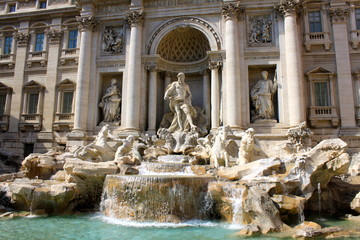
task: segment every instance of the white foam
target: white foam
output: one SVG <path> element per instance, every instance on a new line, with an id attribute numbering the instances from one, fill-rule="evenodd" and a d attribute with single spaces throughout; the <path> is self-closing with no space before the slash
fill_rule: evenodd
<path id="1" fill-rule="evenodd" d="M 173 223 L 151 222 L 142 222 L 132 221 L 124 219 L 120 219 L 109 217 L 107 217 L 99 214 L 92 217 L 100 220 L 110 224 L 124 226 L 124 227 L 145 228 L 172 228 L 195 227 L 216 227 L 230 229 L 242 229 L 243 227 L 242 225 L 232 224 L 221 223 L 213 221 L 195 220 L 185 221 L 187 222 Z"/>

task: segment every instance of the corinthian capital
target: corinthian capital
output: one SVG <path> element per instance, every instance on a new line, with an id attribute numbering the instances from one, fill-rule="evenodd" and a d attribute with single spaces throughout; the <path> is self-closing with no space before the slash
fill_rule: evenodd
<path id="1" fill-rule="evenodd" d="M 331 9 L 330 8 L 329 13 L 332 23 L 336 23 L 345 22 L 348 20 L 349 13 L 349 9 L 343 8 L 338 8 L 336 9 Z"/>
<path id="2" fill-rule="evenodd" d="M 212 70 L 213 69 L 218 69 L 222 66 L 222 62 L 220 61 L 209 61 L 208 68 Z"/>
<path id="3" fill-rule="evenodd" d="M 89 16 L 91 17 L 77 17 L 77 20 L 79 24 L 79 30 L 82 31 L 86 30 L 93 31 L 94 31 L 99 24 L 99 22 L 95 20 L 94 20 L 93 16 Z"/>
<path id="4" fill-rule="evenodd" d="M 49 29 L 45 31 L 47 32 L 46 33 L 48 37 L 48 38 L 50 41 L 50 43 L 60 43 L 61 39 L 63 35 L 63 31 L 59 29 Z"/>
<path id="5" fill-rule="evenodd" d="M 302 11 L 302 6 L 299 0 L 280 0 L 280 2 L 279 3 L 274 5 L 274 7 L 275 11 L 279 13 L 280 15 L 285 16 L 291 14 L 293 14 L 300 15 Z"/>
<path id="6" fill-rule="evenodd" d="M 132 12 L 128 12 L 125 19 L 129 24 L 130 26 L 141 25 L 143 24 L 144 20 L 144 13 L 141 11 L 130 11 Z"/>
<path id="7" fill-rule="evenodd" d="M 20 46 L 26 46 L 28 43 L 30 38 L 30 34 L 29 34 L 25 32 L 15 32 L 13 35 L 13 36 L 17 42 L 17 45 Z"/>
<path id="8" fill-rule="evenodd" d="M 224 16 L 225 20 L 234 19 L 244 20 L 245 9 L 240 8 L 240 3 L 238 2 L 235 3 L 226 3 L 222 5 L 222 9 L 221 14 L 222 15 Z"/>

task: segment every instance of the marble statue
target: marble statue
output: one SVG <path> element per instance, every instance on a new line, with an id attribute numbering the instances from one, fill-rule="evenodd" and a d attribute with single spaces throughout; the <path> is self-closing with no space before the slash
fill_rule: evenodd
<path id="1" fill-rule="evenodd" d="M 240 143 L 239 154 L 236 164 L 241 165 L 248 163 L 252 161 L 253 161 L 254 150 L 258 150 L 258 146 L 255 144 L 255 140 L 254 136 L 255 132 L 253 128 L 249 128 L 243 133 L 241 135 L 242 138 Z"/>
<path id="2" fill-rule="evenodd" d="M 219 168 L 221 166 L 229 167 L 229 160 L 230 156 L 235 157 L 237 154 L 238 147 L 234 140 L 230 140 L 230 141 L 227 139 L 228 135 L 231 131 L 230 127 L 228 126 L 220 126 L 214 134 L 213 138 L 211 140 L 212 144 L 209 150 L 210 161 L 210 165 L 212 165 L 216 168 Z"/>
<path id="3" fill-rule="evenodd" d="M 102 108 L 103 114 L 103 122 L 111 123 L 112 122 L 119 122 L 120 114 L 120 109 L 121 95 L 119 90 L 116 85 L 117 83 L 117 79 L 113 78 L 111 81 L 111 85 L 107 88 L 105 94 L 102 98 L 101 103 L 100 101 L 99 107 Z"/>
<path id="4" fill-rule="evenodd" d="M 255 108 L 255 116 L 252 117 L 255 121 L 259 119 L 275 119 L 275 113 L 272 98 L 276 91 L 278 86 L 276 76 L 276 71 L 275 73 L 274 82 L 271 81 L 273 80 L 268 79 L 268 73 L 267 71 L 263 71 L 261 72 L 263 79 L 258 81 L 255 86 L 251 89 L 250 95 L 254 106 Z"/>
<path id="5" fill-rule="evenodd" d="M 191 94 L 189 86 L 185 82 L 185 74 L 181 72 L 177 75 L 178 81 L 172 83 L 166 88 L 165 93 L 164 99 L 169 101 L 169 106 L 170 110 L 174 113 L 174 116 L 170 126 L 168 129 L 169 132 L 174 132 L 178 131 L 183 132 L 188 132 L 192 129 L 197 129 L 193 122 L 193 118 L 196 117 L 196 112 L 195 108 L 191 105 Z"/>
<path id="6" fill-rule="evenodd" d="M 122 143 L 122 141 L 116 137 L 112 135 L 109 131 L 109 127 L 108 125 L 104 125 L 101 129 L 100 131 L 93 142 L 74 151 L 74 156 L 81 159 L 86 160 L 105 162 L 106 161 L 110 161 L 114 160 L 116 150 Z M 115 146 L 112 147 L 108 144 L 107 139 L 109 138 L 116 142 Z"/>
<path id="7" fill-rule="evenodd" d="M 302 122 L 297 126 L 289 129 L 287 133 L 288 140 L 293 145 L 295 152 L 305 151 L 309 149 L 305 149 L 308 147 L 306 143 L 307 139 L 310 139 L 312 133 L 309 128 L 306 127 L 306 122 Z"/>
<path id="8" fill-rule="evenodd" d="M 145 147 L 145 145 L 140 143 L 136 143 L 135 141 L 135 137 L 133 135 L 129 135 L 126 139 L 122 141 L 122 145 L 118 147 L 116 152 L 115 155 L 114 162 L 116 162 L 129 165 L 140 165 L 141 163 L 142 158 L 140 153 L 139 152 L 139 148 Z"/>

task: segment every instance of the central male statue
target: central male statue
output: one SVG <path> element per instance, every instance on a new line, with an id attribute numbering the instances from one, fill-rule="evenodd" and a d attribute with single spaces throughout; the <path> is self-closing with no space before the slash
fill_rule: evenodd
<path id="1" fill-rule="evenodd" d="M 193 117 L 196 117 L 197 114 L 195 109 L 191 103 L 191 94 L 189 86 L 185 82 L 185 74 L 181 72 L 177 75 L 178 81 L 172 83 L 166 88 L 165 93 L 164 99 L 167 100 L 169 99 L 169 106 L 170 110 L 174 113 L 174 116 L 171 124 L 168 130 L 169 132 L 184 131 L 186 132 L 192 129 L 196 129 L 196 127 L 193 123 Z"/>

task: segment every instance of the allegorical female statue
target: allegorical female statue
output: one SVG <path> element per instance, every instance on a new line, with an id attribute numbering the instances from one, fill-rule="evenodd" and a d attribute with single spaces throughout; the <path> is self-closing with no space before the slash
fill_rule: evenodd
<path id="1" fill-rule="evenodd" d="M 117 81 L 114 77 L 111 81 L 111 85 L 106 90 L 105 94 L 102 98 L 101 103 L 100 101 L 99 107 L 102 108 L 103 114 L 103 122 L 118 122 L 120 119 L 120 111 L 121 95 L 119 90 L 116 85 Z"/>
<path id="2" fill-rule="evenodd" d="M 258 81 L 254 87 L 252 88 L 250 93 L 253 104 L 255 108 L 255 114 L 254 118 L 255 120 L 262 119 L 275 119 L 275 115 L 274 106 L 272 101 L 272 97 L 273 95 L 277 90 L 278 85 L 277 82 L 276 76 L 276 72 L 275 71 L 274 83 L 272 80 L 268 79 L 268 72 L 266 71 L 262 71 L 264 72 L 261 72 L 263 79 Z"/>
<path id="3" fill-rule="evenodd" d="M 197 115 L 195 108 L 191 105 L 191 94 L 189 86 L 185 82 L 185 74 L 181 72 L 177 75 L 178 81 L 172 83 L 166 88 L 165 93 L 165 100 L 169 99 L 169 106 L 170 110 L 174 113 L 174 116 L 171 124 L 167 131 L 174 132 L 179 130 L 187 132 L 191 129 L 197 129 L 193 122 L 193 118 Z"/>

